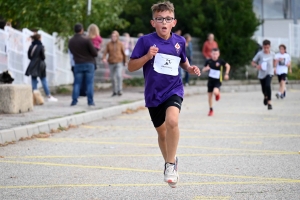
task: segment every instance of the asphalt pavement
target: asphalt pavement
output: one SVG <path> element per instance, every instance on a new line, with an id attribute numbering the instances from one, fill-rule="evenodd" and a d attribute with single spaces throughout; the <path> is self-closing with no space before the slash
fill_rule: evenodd
<path id="1" fill-rule="evenodd" d="M 214 110 L 216 114 L 212 117 L 207 116 L 208 110 L 207 95 L 203 94 L 189 96 L 184 99 L 179 125 L 181 134 L 178 152 L 180 181 L 176 189 L 171 189 L 163 180 L 163 171 L 164 163 L 157 144 L 157 136 L 146 108 L 134 113 L 127 113 L 87 124 L 59 133 L 55 134 L 48 138 L 38 138 L 20 142 L 0 148 L 0 199 L 7 200 L 28 199 L 75 200 L 111 200 L 126 199 L 131 200 L 140 199 L 163 200 L 167 199 L 216 200 L 252 200 L 277 199 L 300 200 L 300 104 L 300 90 L 289 90 L 286 99 L 282 100 L 273 99 L 273 110 L 268 110 L 263 104 L 263 98 L 260 91 L 254 92 L 223 93 L 219 102 L 215 103 Z"/>

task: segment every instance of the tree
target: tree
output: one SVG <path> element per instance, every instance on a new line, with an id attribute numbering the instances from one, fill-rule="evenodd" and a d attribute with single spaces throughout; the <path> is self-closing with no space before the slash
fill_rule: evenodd
<path id="1" fill-rule="evenodd" d="M 30 0 L 0 0 L 0 10 L 1 16 L 7 20 L 12 22 L 13 26 L 20 29 L 23 28 L 38 28 L 50 33 L 55 32 L 64 35 L 69 35 L 73 33 L 73 27 L 75 23 L 79 22 L 83 23 L 85 28 L 91 23 L 95 23 L 105 32 L 107 30 L 125 28 L 129 24 L 123 19 L 119 18 L 119 14 L 123 11 L 124 6 L 128 0 L 92 0 L 92 11 L 90 16 L 87 16 L 87 0 L 46 0 L 42 1 Z"/>
<path id="2" fill-rule="evenodd" d="M 252 39 L 253 35 L 260 23 L 253 11 L 252 0 L 171 0 L 175 7 L 175 16 L 178 22 L 174 30 L 181 29 L 183 33 L 189 33 L 193 36 L 201 39 L 200 48 L 206 39 L 208 33 L 214 33 L 216 39 L 219 45 L 221 52 L 221 56 L 232 65 L 234 70 L 247 64 L 254 55 L 256 44 Z M 151 19 L 151 6 L 159 0 L 130 0 L 126 7 L 120 16 L 130 22 L 130 27 L 120 31 L 126 31 L 135 36 L 139 32 L 149 33 L 154 31 L 149 22 Z"/>

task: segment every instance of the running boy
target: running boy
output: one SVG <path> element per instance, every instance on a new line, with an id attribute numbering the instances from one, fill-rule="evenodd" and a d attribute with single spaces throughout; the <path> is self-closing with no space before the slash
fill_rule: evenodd
<path id="1" fill-rule="evenodd" d="M 230 79 L 229 78 L 230 65 L 222 59 L 219 58 L 220 54 L 219 50 L 218 48 L 214 48 L 213 50 L 212 48 L 211 56 L 212 58 L 207 60 L 205 64 L 205 66 L 202 71 L 203 72 L 209 71 L 207 88 L 208 86 L 208 100 L 210 109 L 208 115 L 209 116 L 213 116 L 213 100 L 212 98 L 214 93 L 216 101 L 220 101 L 220 88 L 222 84 L 223 68 L 225 65 L 226 69 L 226 70 L 224 78 L 226 80 Z"/>
<path id="2" fill-rule="evenodd" d="M 291 59 L 289 54 L 287 54 L 285 45 L 281 44 L 279 47 L 280 52 L 275 55 L 275 71 L 278 77 L 278 79 L 280 86 L 279 91 L 276 95 L 277 99 L 281 98 L 282 100 L 285 96 L 286 90 L 286 79 L 288 72 L 288 68 L 289 70 L 289 72 L 292 73 L 291 63 Z"/>
<path id="3" fill-rule="evenodd" d="M 156 32 L 143 36 L 139 39 L 132 53 L 128 66 L 128 70 L 132 72 L 138 70 L 143 67 L 143 71 L 145 80 L 145 101 L 149 111 L 153 124 L 158 134 L 158 143 L 165 162 L 164 177 L 164 181 L 168 183 L 172 188 L 176 187 L 178 180 L 178 174 L 177 167 L 178 161 L 176 154 L 179 138 L 178 118 L 184 94 L 183 87 L 178 68 L 179 64 L 182 68 L 190 73 L 200 76 L 200 72 L 199 68 L 195 66 L 191 66 L 186 58 L 185 49 L 185 39 L 171 32 L 171 30 L 177 23 L 174 12 L 174 6 L 169 0 L 155 4 L 151 7 L 152 11 L 152 19 L 150 23 L 156 30 Z"/>
<path id="4" fill-rule="evenodd" d="M 271 86 L 272 78 L 274 74 L 274 66 L 276 63 L 275 59 L 275 55 L 274 53 L 270 51 L 271 42 L 268 40 L 264 40 L 263 43 L 263 50 L 258 52 L 255 56 L 252 61 L 252 66 L 256 67 L 258 70 L 258 77 L 260 80 L 263 95 L 264 95 L 263 101 L 264 105 L 268 106 L 268 110 L 272 110 L 271 99 Z"/>

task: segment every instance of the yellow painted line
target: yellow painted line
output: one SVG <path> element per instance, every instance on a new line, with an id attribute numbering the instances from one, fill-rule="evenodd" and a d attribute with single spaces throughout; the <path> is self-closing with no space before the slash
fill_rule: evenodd
<path id="1" fill-rule="evenodd" d="M 194 197 L 194 200 L 227 200 L 231 198 L 230 196 L 198 196 Z"/>
<path id="2" fill-rule="evenodd" d="M 81 165 L 71 164 L 54 163 L 44 162 L 34 162 L 14 161 L 0 160 L 0 164 L 1 163 L 22 164 L 35 165 L 49 166 L 64 167 L 87 168 L 85 169 L 103 169 L 117 171 L 124 171 L 139 172 L 160 173 L 161 173 L 161 170 L 149 170 L 145 169 L 129 168 L 116 167 L 98 166 Z M 207 174 L 188 172 L 180 172 L 180 174 L 186 175 L 197 176 L 218 177 L 234 178 L 247 179 L 258 179 L 272 181 L 284 182 L 293 183 L 300 183 L 300 180 L 295 179 L 277 178 L 270 178 L 254 176 L 231 175 L 223 174 Z"/>
<path id="3" fill-rule="evenodd" d="M 190 146 L 180 145 L 177 147 L 181 148 L 194 149 L 201 149 L 218 150 L 237 151 L 259 152 L 262 153 L 279 153 L 294 154 L 298 154 L 298 152 L 288 151 L 283 151 L 265 150 L 260 150 L 254 149 L 256 150 L 250 149 L 231 148 L 214 147 L 196 146 Z M 120 145 L 139 146 L 150 146 L 154 147 L 158 146 L 158 144 L 154 144 L 138 143 L 119 142 L 108 142 L 92 141 L 70 140 L 65 140 L 47 139 L 36 139 L 41 141 L 58 142 L 69 142 L 78 143 L 97 144 L 107 144 Z"/>
<path id="4" fill-rule="evenodd" d="M 133 184 L 69 184 L 49 185 L 30 185 L 4 186 L 0 186 L 0 189 L 27 189 L 48 188 L 55 188 L 68 187 L 72 188 L 77 187 L 139 187 L 160 186 L 167 186 L 167 184 L 165 183 L 149 183 L 145 184 L 141 183 L 140 184 L 136 183 L 131 183 Z M 263 185 L 268 184 L 280 184 L 284 183 L 286 184 L 288 183 L 293 184 L 289 182 L 279 181 L 250 181 L 248 182 L 197 182 L 185 183 L 179 182 L 178 184 L 179 188 L 181 186 L 189 186 L 210 185 L 248 185 L 259 184 Z"/>
<path id="5" fill-rule="evenodd" d="M 48 155 L 40 156 L 42 155 L 36 156 L 4 156 L 3 160 L 4 159 L 41 159 L 48 158 L 46 159 L 65 158 L 84 158 L 103 157 L 160 157 L 163 155 L 159 154 L 100 154 L 98 155 Z M 289 153 L 241 153 L 237 153 L 235 154 L 176 154 L 180 157 L 202 157 L 221 156 L 269 156 L 275 155 L 273 156 L 280 155 L 292 155 Z M 296 152 L 295 155 L 299 155 Z"/>
<path id="6" fill-rule="evenodd" d="M 300 135 L 294 134 L 277 134 L 269 133 L 262 135 L 262 133 L 253 133 L 239 132 L 221 131 L 206 130 L 192 129 L 180 129 L 180 132 L 185 132 L 200 133 L 219 134 L 225 134 L 242 135 L 251 135 L 251 137 L 255 137 L 256 135 L 261 136 L 265 136 L 263 135 L 269 136 L 273 136 L 275 137 L 280 136 L 285 137 L 283 136 L 300 137 Z M 135 131 L 139 130 L 144 131 L 154 131 L 154 129 L 152 128 L 145 128 L 145 126 L 88 126 L 84 125 L 80 127 L 91 129 L 108 130 L 106 131 L 115 130 L 125 130 L 129 131 L 130 130 L 135 130 Z M 126 138 L 126 136 L 125 136 L 121 138 Z"/>
<path id="7" fill-rule="evenodd" d="M 239 143 L 243 144 L 254 145 L 261 145 L 262 143 L 262 141 L 242 141 Z"/>
<path id="8" fill-rule="evenodd" d="M 278 121 L 280 119 L 278 118 L 263 118 L 264 120 L 269 121 Z M 281 121 L 280 123 L 282 123 Z M 283 123 L 285 123 L 284 121 Z"/>

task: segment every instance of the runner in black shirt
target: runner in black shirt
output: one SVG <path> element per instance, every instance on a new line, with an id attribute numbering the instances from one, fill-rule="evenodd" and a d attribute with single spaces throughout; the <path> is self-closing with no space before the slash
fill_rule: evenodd
<path id="1" fill-rule="evenodd" d="M 220 98 L 220 89 L 222 82 L 222 78 L 223 68 L 226 67 L 226 70 L 224 78 L 226 80 L 230 79 L 229 78 L 230 65 L 222 59 L 219 58 L 220 54 L 219 49 L 215 48 L 213 49 L 212 50 L 212 58 L 207 60 L 205 63 L 205 67 L 203 68 L 203 72 L 209 71 L 208 84 L 207 83 L 208 90 L 208 94 L 210 110 L 208 116 L 212 116 L 213 114 L 213 101 L 212 97 L 214 93 L 215 97 L 215 98 L 217 102 Z"/>

